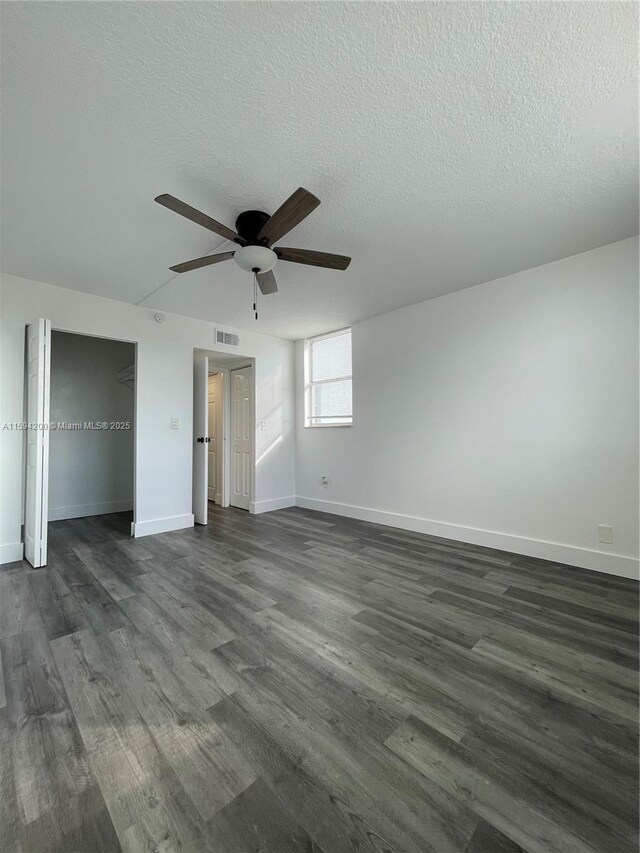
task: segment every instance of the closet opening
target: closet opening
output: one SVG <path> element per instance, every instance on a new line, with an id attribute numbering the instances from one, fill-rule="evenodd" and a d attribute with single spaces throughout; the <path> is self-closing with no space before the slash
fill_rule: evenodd
<path id="1" fill-rule="evenodd" d="M 45 517 L 48 522 L 113 515 L 105 524 L 130 532 L 134 506 L 134 472 L 136 347 L 133 343 L 53 330 L 51 334 L 50 359 L 49 454 L 48 467 L 48 509 Z"/>

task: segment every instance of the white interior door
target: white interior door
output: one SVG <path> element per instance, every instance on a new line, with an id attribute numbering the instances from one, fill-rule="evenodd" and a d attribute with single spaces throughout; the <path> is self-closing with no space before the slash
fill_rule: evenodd
<path id="1" fill-rule="evenodd" d="M 252 399 L 252 368 L 248 367 L 231 371 L 231 432 L 232 438 L 231 461 L 231 490 L 230 505 L 248 510 L 250 504 L 252 441 L 253 422 Z"/>
<path id="2" fill-rule="evenodd" d="M 218 429 L 219 409 L 221 402 L 219 391 L 219 374 L 209 376 L 208 393 L 208 432 L 209 442 L 207 446 L 208 462 L 208 500 L 220 503 L 220 490 L 218 485 L 220 460 L 218 453 Z"/>
<path id="3" fill-rule="evenodd" d="M 28 423 L 26 455 L 26 491 L 24 537 L 25 558 L 36 568 L 46 565 L 47 555 L 48 484 L 49 452 L 50 364 L 51 320 L 39 319 L 36 323 L 29 325 L 27 332 L 27 419 Z"/>
<path id="4" fill-rule="evenodd" d="M 194 521 L 199 524 L 207 524 L 207 486 L 208 474 L 207 465 L 208 409 L 208 356 L 196 355 L 194 360 L 193 431 L 193 473 L 192 490 Z"/>

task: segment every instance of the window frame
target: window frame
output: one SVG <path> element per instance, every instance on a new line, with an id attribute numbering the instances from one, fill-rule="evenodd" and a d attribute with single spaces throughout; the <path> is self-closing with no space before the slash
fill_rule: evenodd
<path id="1" fill-rule="evenodd" d="M 336 330 L 307 338 L 304 342 L 304 429 L 329 428 L 350 428 L 353 424 L 353 402 L 349 423 L 311 423 L 312 417 L 311 412 L 313 388 L 317 385 L 329 384 L 349 380 L 353 389 L 353 369 L 350 374 L 323 380 L 313 381 L 312 358 L 312 348 L 314 343 L 344 335 L 348 331 L 350 335 L 352 344 L 352 327 L 348 326 Z M 334 416 L 338 418 L 347 416 Z"/>

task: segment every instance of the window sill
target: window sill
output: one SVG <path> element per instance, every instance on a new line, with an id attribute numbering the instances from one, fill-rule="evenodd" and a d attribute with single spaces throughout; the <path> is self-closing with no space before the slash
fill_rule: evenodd
<path id="1" fill-rule="evenodd" d="M 305 424 L 304 427 L 306 429 L 324 429 L 328 428 L 332 429 L 339 428 L 350 428 L 354 425 L 351 423 L 347 424 Z"/>

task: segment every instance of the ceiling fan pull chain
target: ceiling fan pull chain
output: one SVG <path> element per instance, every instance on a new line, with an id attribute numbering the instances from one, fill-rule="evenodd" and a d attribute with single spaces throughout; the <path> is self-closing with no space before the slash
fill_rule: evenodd
<path id="1" fill-rule="evenodd" d="M 254 297 L 253 308 L 255 319 L 256 321 L 258 318 L 257 306 L 258 292 L 258 284 L 257 273 L 254 272 Z"/>

